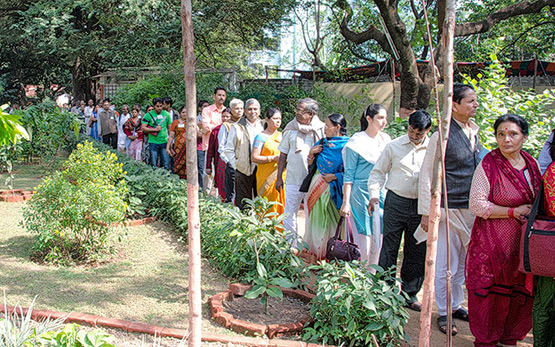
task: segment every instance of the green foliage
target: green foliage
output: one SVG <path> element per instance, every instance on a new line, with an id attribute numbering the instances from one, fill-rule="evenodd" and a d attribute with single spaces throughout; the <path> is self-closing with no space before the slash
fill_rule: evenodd
<path id="1" fill-rule="evenodd" d="M 39 344 L 38 346 L 60 347 L 115 347 L 114 340 L 115 342 L 115 337 L 106 333 L 103 330 L 99 329 L 89 332 L 78 330 L 79 325 L 72 323 L 73 324 L 68 324 L 60 331 L 50 331 L 42 334 L 36 338 L 36 339 Z"/>
<path id="2" fill-rule="evenodd" d="M 49 320 L 43 319 L 39 321 L 35 322 L 31 319 L 35 298 L 31 304 L 26 314 L 19 315 L 17 312 L 21 312 L 21 307 L 19 306 L 17 310 L 8 313 L 5 309 L 3 315 L 0 319 L 0 346 L 5 347 L 24 347 L 41 346 L 38 342 L 38 336 L 49 331 L 59 329 L 63 323 L 63 319 L 53 320 Z M 7 308 L 6 298 L 4 294 L 4 308 Z"/>
<path id="3" fill-rule="evenodd" d="M 29 140 L 29 136 L 25 128 L 22 126 L 20 116 L 16 114 L 10 114 L 5 112 L 7 105 L 3 105 L 0 109 L 0 146 L 2 146 L 16 143 L 22 138 Z"/>
<path id="4" fill-rule="evenodd" d="M 495 121 L 499 116 L 509 113 L 515 113 L 525 118 L 529 125 L 529 135 L 523 149 L 536 158 L 555 125 L 555 112 L 547 107 L 555 101 L 555 91 L 547 90 L 540 94 L 528 90 L 512 91 L 508 85 L 508 80 L 505 76 L 505 66 L 498 61 L 496 56 L 492 54 L 491 58 L 494 63 L 487 67 L 482 74 L 478 75 L 478 79 L 471 79 L 467 78 L 467 82 L 474 86 L 480 106 L 475 120 L 480 127 L 480 142 L 489 149 L 497 148 L 493 125 Z"/>
<path id="5" fill-rule="evenodd" d="M 202 244 L 203 254 L 209 258 L 212 265 L 216 266 L 227 276 L 243 282 L 254 284 L 252 296 L 257 297 L 256 293 L 261 294 L 267 291 L 270 285 L 290 285 L 281 279 L 287 279 L 296 286 L 300 286 L 304 275 L 301 269 L 302 261 L 293 251 L 280 224 L 282 217 L 276 217 L 266 212 L 270 205 L 265 199 L 259 197 L 250 203 L 254 213 L 246 215 L 240 212 L 237 208 L 225 206 L 212 200 L 204 201 L 201 205 L 202 228 L 203 232 Z M 269 294 L 279 294 L 270 290 Z"/>
<path id="6" fill-rule="evenodd" d="M 111 239 L 114 235 L 114 224 L 123 221 L 127 207 L 125 200 L 127 191 L 122 164 L 118 164 L 116 155 L 109 152 L 100 152 L 92 147 L 90 141 L 83 144 L 78 144 L 61 171 L 56 171 L 53 175 L 46 177 L 23 212 L 23 224 L 28 231 L 36 235 L 34 247 L 36 259 L 54 264 L 67 265 L 77 263 L 105 261 L 113 250 Z"/>
<path id="7" fill-rule="evenodd" d="M 21 157 L 26 160 L 32 160 L 35 156 L 39 156 L 47 161 L 58 154 L 61 149 L 72 149 L 75 145 L 75 140 L 78 134 L 80 126 L 85 126 L 78 120 L 76 115 L 72 113 L 61 111 L 53 101 L 46 101 L 45 102 L 35 105 L 29 107 L 20 113 L 22 125 L 26 128 L 30 136 L 30 141 L 21 144 Z"/>
<path id="8" fill-rule="evenodd" d="M 372 346 L 372 334 L 376 337 L 380 346 L 397 346 L 404 337 L 404 328 L 409 316 L 404 306 L 405 296 L 395 282 L 390 273 L 378 272 L 375 276 L 360 262 L 341 262 L 328 263 L 324 261 L 308 268 L 317 272 L 315 284 L 316 295 L 312 302 L 311 315 L 315 322 L 313 326 L 305 329 L 304 340 L 326 344 L 353 346 Z M 381 271 L 380 267 L 372 266 Z"/>

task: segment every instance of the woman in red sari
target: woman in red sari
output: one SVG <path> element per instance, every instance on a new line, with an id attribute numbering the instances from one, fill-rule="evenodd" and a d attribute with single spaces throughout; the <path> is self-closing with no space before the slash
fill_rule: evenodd
<path id="1" fill-rule="evenodd" d="M 172 156 L 174 160 L 174 165 L 173 172 L 178 175 L 182 179 L 187 179 L 186 158 L 186 118 L 187 114 L 186 110 L 186 106 L 183 106 L 180 111 L 180 117 L 172 122 L 168 138 L 166 150 L 170 156 Z"/>
<path id="2" fill-rule="evenodd" d="M 231 120 L 231 112 L 229 108 L 227 108 L 222 111 L 221 119 L 222 117 L 222 124 L 218 125 L 211 131 L 208 144 L 208 148 L 206 154 L 206 172 L 209 177 L 212 173 L 212 168 L 214 168 L 214 180 L 218 195 L 222 200 L 222 202 L 225 202 L 225 197 L 224 186 L 226 163 L 220 158 L 220 154 L 218 150 L 219 146 L 218 136 L 222 126 L 226 127 Z"/>
<path id="3" fill-rule="evenodd" d="M 517 341 L 524 339 L 532 327 L 533 285 L 532 278 L 518 271 L 521 225 L 520 216 L 527 216 L 540 186 L 541 176 L 536 160 L 521 149 L 528 136 L 528 123 L 521 117 L 512 113 L 497 118 L 494 127 L 498 148 L 487 154 L 477 168 L 474 175 L 470 195 L 470 209 L 477 216 L 473 226 L 466 261 L 466 285 L 468 292 L 468 304 L 470 328 L 475 338 L 474 346 L 516 346 Z"/>

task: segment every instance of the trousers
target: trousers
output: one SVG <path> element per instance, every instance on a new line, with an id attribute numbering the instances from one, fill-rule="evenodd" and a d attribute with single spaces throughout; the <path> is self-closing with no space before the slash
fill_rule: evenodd
<path id="1" fill-rule="evenodd" d="M 257 196 L 256 183 L 256 168 L 251 175 L 246 175 L 235 169 L 235 184 L 236 204 L 241 210 L 245 210 L 246 206 L 244 199 L 254 199 L 255 196 Z"/>
<path id="2" fill-rule="evenodd" d="M 300 206 L 301 202 L 305 199 L 306 193 L 301 192 L 299 191 L 300 185 L 284 184 L 286 196 L 284 206 L 284 212 L 285 216 L 283 222 L 284 229 L 290 233 L 287 238 L 290 244 L 295 247 L 297 244 L 298 235 L 297 220 L 298 213 Z"/>

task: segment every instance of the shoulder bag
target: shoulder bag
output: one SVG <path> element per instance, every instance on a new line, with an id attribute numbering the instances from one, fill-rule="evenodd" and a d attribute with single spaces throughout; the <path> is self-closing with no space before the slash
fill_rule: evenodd
<path id="1" fill-rule="evenodd" d="M 542 182 L 536 198 L 530 213 L 527 219 L 523 219 L 522 233 L 521 237 L 520 252 L 519 271 L 528 274 L 550 277 L 555 277 L 555 262 L 550 260 L 555 254 L 555 217 L 538 216 L 538 212 L 543 208 L 544 194 L 544 187 Z"/>

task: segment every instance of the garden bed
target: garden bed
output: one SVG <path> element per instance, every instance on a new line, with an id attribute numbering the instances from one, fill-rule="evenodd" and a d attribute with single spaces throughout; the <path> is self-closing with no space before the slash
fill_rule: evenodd
<path id="1" fill-rule="evenodd" d="M 11 202 L 20 202 L 28 200 L 30 200 L 34 192 L 30 191 L 26 191 L 21 189 L 15 189 L 13 190 L 4 190 L 0 191 L 0 201 Z"/>
<path id="2" fill-rule="evenodd" d="M 309 313 L 310 305 L 313 295 L 304 291 L 284 288 L 280 288 L 284 296 L 283 300 L 273 298 L 269 298 L 269 314 L 264 314 L 264 308 L 257 299 L 247 299 L 242 296 L 253 287 L 251 285 L 231 284 L 229 289 L 212 296 L 209 300 L 213 319 L 219 324 L 234 331 L 250 336 L 257 336 L 266 335 L 270 338 L 286 335 L 295 335 L 301 333 L 305 326 L 311 322 Z"/>

